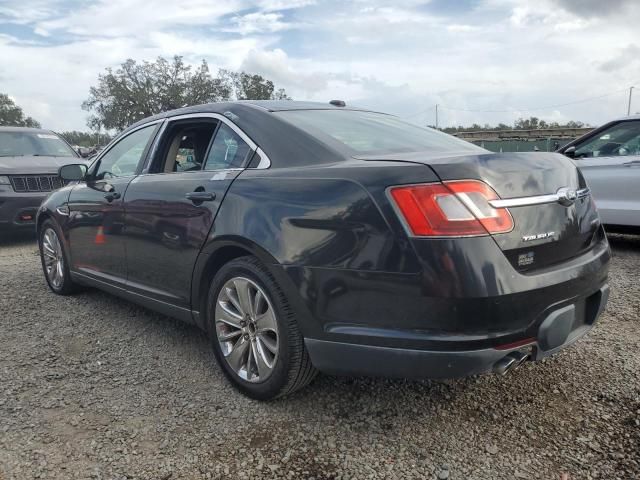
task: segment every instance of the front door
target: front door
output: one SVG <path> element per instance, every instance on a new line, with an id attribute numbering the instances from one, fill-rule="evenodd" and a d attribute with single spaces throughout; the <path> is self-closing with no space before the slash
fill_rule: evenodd
<path id="1" fill-rule="evenodd" d="M 126 280 L 126 260 L 124 242 L 122 235 L 124 223 L 123 197 L 143 158 L 157 125 L 152 125 L 134 131 L 116 143 L 97 160 L 89 175 L 88 180 L 77 185 L 70 194 L 68 205 L 70 210 L 68 228 L 72 269 L 111 283 L 120 283 Z"/>
<path id="2" fill-rule="evenodd" d="M 613 225 L 640 226 L 640 120 L 618 122 L 577 146 L 574 155 L 576 163 L 584 175 L 591 190 L 603 223 Z"/>
<path id="3" fill-rule="evenodd" d="M 126 246 L 128 261 L 128 288 L 144 295 L 185 308 L 190 308 L 191 277 L 197 257 L 208 235 L 227 190 L 249 160 L 253 151 L 233 129 L 218 118 L 190 118 L 169 121 L 157 148 L 148 173 L 139 176 L 129 185 L 125 197 Z"/>

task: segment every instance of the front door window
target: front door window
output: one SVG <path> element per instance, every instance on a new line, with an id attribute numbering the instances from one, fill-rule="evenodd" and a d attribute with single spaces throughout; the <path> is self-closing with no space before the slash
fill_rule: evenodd
<path id="1" fill-rule="evenodd" d="M 626 121 L 618 123 L 603 131 L 576 148 L 574 156 L 578 158 L 613 157 L 635 155 L 640 155 L 640 121 Z"/>
<path id="2" fill-rule="evenodd" d="M 121 140 L 108 151 L 101 159 L 94 176 L 96 180 L 105 180 L 110 178 L 131 176 L 135 175 L 138 165 L 149 141 L 157 125 L 151 125 L 140 129 L 130 134 Z"/>

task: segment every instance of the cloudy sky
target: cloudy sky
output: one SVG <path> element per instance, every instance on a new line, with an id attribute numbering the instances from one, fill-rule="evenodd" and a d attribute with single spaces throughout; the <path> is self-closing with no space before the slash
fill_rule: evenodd
<path id="1" fill-rule="evenodd" d="M 378 0 L 330 1 L 314 0 L 55 0 L 0 0 L 0 92 L 7 93 L 43 126 L 58 130 L 85 129 L 86 113 L 79 107 L 104 67 L 120 65 L 125 59 L 152 60 L 159 56 L 183 55 L 190 64 L 206 59 L 214 71 L 218 68 L 242 69 L 267 76 L 296 99 L 327 100 L 337 98 L 353 103 L 397 114 L 419 123 L 434 124 L 434 105 L 439 103 L 440 125 L 511 122 L 519 117 L 533 115 L 552 121 L 580 120 L 596 125 L 626 112 L 629 85 L 638 85 L 633 111 L 640 111 L 640 0 L 627 0 Z"/>

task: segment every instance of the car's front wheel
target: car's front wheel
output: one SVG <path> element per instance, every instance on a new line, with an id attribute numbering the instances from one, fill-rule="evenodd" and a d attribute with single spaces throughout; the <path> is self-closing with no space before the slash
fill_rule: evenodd
<path id="1" fill-rule="evenodd" d="M 210 330 L 215 354 L 225 374 L 240 391 L 253 398 L 267 400 L 290 393 L 308 384 L 316 374 L 308 355 L 291 306 L 270 272 L 254 257 L 247 256 L 235 259 L 223 266 L 213 280 L 208 297 L 208 313 Z"/>
<path id="2" fill-rule="evenodd" d="M 69 271 L 68 262 L 59 227 L 53 220 L 48 219 L 44 221 L 39 230 L 39 247 L 42 266 L 46 281 L 52 291 L 57 294 L 66 295 L 73 293 L 79 290 L 79 286 L 72 281 Z"/>

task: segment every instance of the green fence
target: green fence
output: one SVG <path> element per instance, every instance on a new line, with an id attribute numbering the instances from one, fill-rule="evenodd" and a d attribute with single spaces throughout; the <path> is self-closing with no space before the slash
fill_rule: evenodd
<path id="1" fill-rule="evenodd" d="M 519 140 L 497 140 L 493 141 L 483 140 L 477 140 L 472 143 L 494 152 L 519 152 L 548 151 L 553 152 L 570 141 L 572 139 L 562 138 L 545 138 L 543 139 Z"/>

